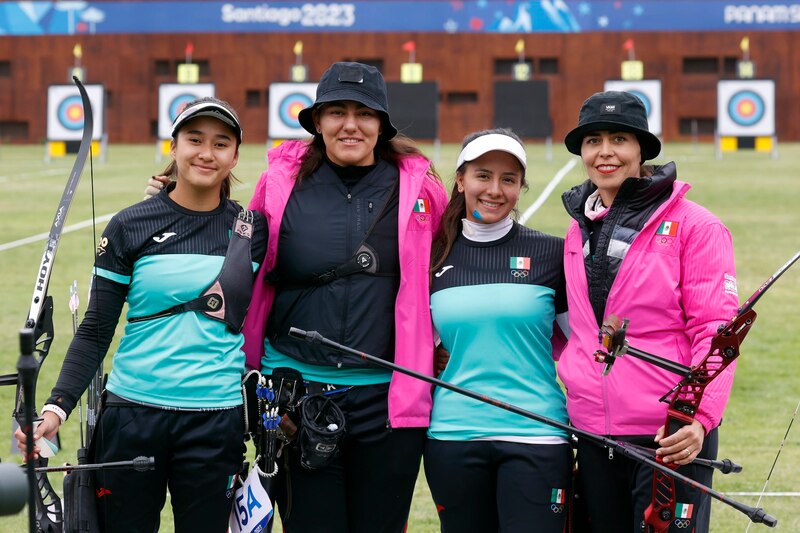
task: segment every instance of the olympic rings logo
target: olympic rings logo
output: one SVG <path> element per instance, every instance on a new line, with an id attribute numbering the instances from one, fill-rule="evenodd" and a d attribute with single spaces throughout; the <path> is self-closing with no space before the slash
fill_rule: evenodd
<path id="1" fill-rule="evenodd" d="M 681 519 L 679 518 L 674 521 L 675 525 L 680 529 L 682 529 L 687 528 L 691 526 L 691 519 Z"/>
<path id="2" fill-rule="evenodd" d="M 527 270 L 511 270 L 511 274 L 516 278 L 525 278 L 529 275 L 529 271 Z"/>
<path id="3" fill-rule="evenodd" d="M 564 511 L 564 506 L 559 504 L 551 504 L 550 508 L 555 514 L 559 514 Z"/>

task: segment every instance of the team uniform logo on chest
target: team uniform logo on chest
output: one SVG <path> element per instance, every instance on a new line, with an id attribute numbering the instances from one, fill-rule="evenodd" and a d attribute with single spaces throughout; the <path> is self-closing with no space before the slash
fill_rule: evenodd
<path id="1" fill-rule="evenodd" d="M 656 231 L 655 242 L 660 245 L 667 246 L 672 244 L 674 238 L 677 237 L 679 224 L 679 222 L 663 220 L 660 224 Z"/>
<path id="2" fill-rule="evenodd" d="M 439 278 L 440 277 L 446 272 L 450 269 L 454 268 L 454 266 L 452 265 L 445 265 L 439 271 L 435 273 L 435 277 Z"/>
<path id="3" fill-rule="evenodd" d="M 510 257 L 510 268 L 512 276 L 516 278 L 524 278 L 528 276 L 530 271 L 530 257 Z"/>
<path id="4" fill-rule="evenodd" d="M 161 234 L 162 235 L 152 237 L 153 240 L 158 243 L 162 243 L 164 242 L 171 237 L 172 237 L 178 234 L 174 232 L 165 232 Z"/>
<path id="5" fill-rule="evenodd" d="M 656 232 L 657 235 L 661 235 L 673 237 L 677 236 L 678 228 L 679 225 L 678 222 L 670 221 L 664 221 L 661 222 Z"/>
<path id="6" fill-rule="evenodd" d="M 427 222 L 430 218 L 430 203 L 428 199 L 424 198 L 418 198 L 415 203 L 413 210 L 416 220 L 420 222 Z"/>

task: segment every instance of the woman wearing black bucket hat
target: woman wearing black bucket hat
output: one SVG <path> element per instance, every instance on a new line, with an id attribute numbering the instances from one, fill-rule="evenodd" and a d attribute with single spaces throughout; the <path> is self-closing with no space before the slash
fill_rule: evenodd
<path id="1" fill-rule="evenodd" d="M 290 337 L 289 327 L 317 331 L 328 338 L 428 374 L 433 373 L 433 337 L 429 306 L 429 269 L 431 245 L 448 198 L 428 159 L 390 123 L 385 81 L 377 68 L 359 63 L 334 63 L 321 77 L 314 104 L 300 112 L 299 122 L 314 137 L 308 141 L 287 141 L 269 152 L 269 167 L 260 179 L 249 207 L 266 213 L 269 234 L 265 265 L 267 276 L 258 278 L 244 330 L 248 366 L 274 376 L 288 368 L 301 373 L 301 394 L 321 393 L 337 405 L 344 415 L 345 433 L 331 462 L 324 466 L 307 446 L 316 439 L 301 437 L 283 449 L 277 481 L 273 489 L 286 532 L 401 532 L 405 528 L 430 416 L 432 391 L 425 383 Z M 288 419 L 283 428 L 291 432 Z M 293 416 L 295 422 L 308 417 Z"/>
<path id="2" fill-rule="evenodd" d="M 675 164 L 644 165 L 660 153 L 661 141 L 648 130 L 646 107 L 631 93 L 609 91 L 592 95 L 581 108 L 577 127 L 568 133 L 564 142 L 571 153 L 581 156 L 588 180 L 564 193 L 561 199 L 572 219 L 565 241 L 565 266 L 571 336 L 558 364 L 558 373 L 567 389 L 567 404 L 571 423 L 578 428 L 653 448 L 663 462 L 675 464 L 680 472 L 710 486 L 712 469 L 691 463 L 695 457 L 716 458 L 717 432 L 732 384 L 734 367 L 733 363 L 707 387 L 693 422 L 665 435 L 666 405 L 659 401 L 681 378 L 630 356 L 618 362 L 607 375 L 594 359 L 600 326 L 610 313 L 630 320 L 627 335 L 630 345 L 692 367 L 704 358 L 718 327 L 734 315 L 738 306 L 732 238 L 728 230 L 712 213 L 684 197 L 691 186 L 678 180 Z M 643 527 L 645 510 L 652 497 L 652 471 L 608 450 L 578 442 L 579 486 L 593 532 L 639 531 Z M 676 482 L 675 493 L 680 512 L 669 519 L 669 531 L 708 531 L 711 500 L 697 490 Z"/>

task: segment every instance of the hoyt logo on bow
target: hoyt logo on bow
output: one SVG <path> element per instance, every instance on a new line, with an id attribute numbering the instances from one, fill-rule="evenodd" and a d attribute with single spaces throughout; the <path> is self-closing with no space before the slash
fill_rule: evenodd
<path id="1" fill-rule="evenodd" d="M 53 220 L 37 274 L 31 304 L 24 327 L 20 333 L 20 343 L 23 353 L 20 358 L 15 409 L 13 415 L 21 427 L 28 432 L 35 417 L 35 388 L 41 366 L 47 357 L 54 337 L 52 297 L 47 294 L 51 273 L 63 227 L 85 164 L 90 152 L 93 126 L 93 117 L 90 100 L 85 89 L 78 79 L 74 77 L 84 108 L 84 129 L 78 152 Z M 61 500 L 50 483 L 46 471 L 35 471 L 47 467 L 47 458 L 31 459 L 33 443 L 29 437 L 26 459 L 30 481 L 37 489 L 35 493 L 35 507 L 29 508 L 29 522 L 36 525 L 37 530 L 61 532 L 63 519 Z"/>

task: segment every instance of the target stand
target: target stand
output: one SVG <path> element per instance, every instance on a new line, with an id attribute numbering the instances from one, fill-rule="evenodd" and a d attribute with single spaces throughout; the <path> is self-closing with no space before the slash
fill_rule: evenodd
<path id="1" fill-rule="evenodd" d="M 44 163 L 49 163 L 52 159 L 78 153 L 84 125 L 84 109 L 78 88 L 73 84 L 56 84 L 48 86 L 47 111 L 47 141 L 45 147 Z M 94 114 L 94 121 L 92 134 L 91 155 L 95 157 L 100 156 L 104 162 L 107 151 L 107 136 L 105 132 L 105 93 L 103 85 L 93 84 L 85 86 Z"/>
<path id="2" fill-rule="evenodd" d="M 265 153 L 285 140 L 294 139 L 306 139 L 311 135 L 299 123 L 299 112 L 315 102 L 317 83 L 287 83 L 281 82 L 270 84 L 269 90 L 268 134 Z"/>
<path id="3" fill-rule="evenodd" d="M 549 108 L 549 83 L 545 80 L 532 80 L 528 81 L 494 81 L 494 114 L 493 127 L 498 128 L 504 127 L 510 128 L 521 138 L 536 138 L 545 139 L 547 161 L 552 161 L 552 127 Z"/>
<path id="4" fill-rule="evenodd" d="M 211 83 L 189 84 L 173 83 L 159 84 L 158 125 L 158 138 L 156 142 L 155 157 L 155 162 L 160 163 L 163 157 L 170 154 L 172 124 L 188 103 L 203 97 L 215 97 L 215 85 Z"/>
<path id="5" fill-rule="evenodd" d="M 721 160 L 723 153 L 749 149 L 770 154 L 773 159 L 777 159 L 777 137 L 775 129 L 775 80 L 762 79 L 764 80 L 719 80 L 717 90 L 717 126 L 715 137 L 716 157 Z"/>
<path id="6" fill-rule="evenodd" d="M 416 141 L 421 139 L 432 141 L 434 146 L 434 162 L 438 164 L 440 160 L 441 146 L 439 135 L 439 89 L 438 82 L 430 81 L 428 82 L 409 83 L 401 82 L 387 82 L 387 97 L 393 125 L 402 133 L 410 137 Z"/>

